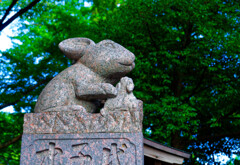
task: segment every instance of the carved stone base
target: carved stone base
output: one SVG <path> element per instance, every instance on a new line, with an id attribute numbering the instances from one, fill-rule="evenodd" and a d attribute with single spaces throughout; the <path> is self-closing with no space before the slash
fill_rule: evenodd
<path id="1" fill-rule="evenodd" d="M 22 138 L 21 159 L 20 165 L 111 165 L 143 165 L 143 138 L 142 133 L 84 133 L 82 134 L 23 134 Z"/>
<path id="2" fill-rule="evenodd" d="M 96 114 L 88 113 L 84 110 L 74 111 L 65 111 L 51 112 L 33 113 L 29 113 L 25 114 L 24 121 L 24 125 L 23 134 L 66 134 L 71 133 L 69 134 L 90 133 L 115 133 L 142 132 L 142 127 L 143 111 L 142 107 L 143 105 L 142 101 L 137 101 L 138 105 L 136 109 L 129 111 L 121 111 L 117 110 L 104 113 L 105 114 L 95 113 Z"/>

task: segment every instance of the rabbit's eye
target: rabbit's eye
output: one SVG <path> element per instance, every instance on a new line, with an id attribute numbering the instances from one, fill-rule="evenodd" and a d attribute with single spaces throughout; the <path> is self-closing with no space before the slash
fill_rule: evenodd
<path id="1" fill-rule="evenodd" d="M 91 44 L 91 43 L 88 39 L 82 38 L 76 38 L 72 40 L 72 42 L 73 46 L 77 47 L 78 46 L 87 46 Z"/>
<path id="2" fill-rule="evenodd" d="M 114 44 L 110 43 L 106 43 L 104 44 L 106 47 L 115 48 Z"/>

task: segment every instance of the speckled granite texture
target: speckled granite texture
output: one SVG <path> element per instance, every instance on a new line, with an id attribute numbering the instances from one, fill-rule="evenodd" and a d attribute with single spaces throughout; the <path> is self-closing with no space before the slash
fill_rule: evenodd
<path id="1" fill-rule="evenodd" d="M 142 101 L 137 99 L 133 94 L 134 84 L 132 79 L 124 76 L 134 68 L 134 64 L 135 56 L 129 51 L 120 45 L 110 40 L 104 40 L 96 44 L 91 40 L 86 38 L 73 38 L 62 41 L 58 46 L 68 58 L 76 61 L 76 63 L 63 71 L 52 80 L 47 85 L 40 94 L 33 113 L 24 114 L 24 127 L 22 140 L 21 157 L 21 165 L 143 165 L 143 140 L 142 133 L 143 105 Z M 100 109 L 100 113 L 95 112 Z M 112 86 L 116 84 L 116 87 Z"/>
<path id="2" fill-rule="evenodd" d="M 143 165 L 143 137 L 141 133 L 93 133 L 91 134 L 56 134 L 52 135 L 46 134 L 24 134 L 22 138 L 21 159 L 20 165 Z"/>
<path id="3" fill-rule="evenodd" d="M 76 133 L 107 132 L 111 133 L 114 132 L 142 132 L 143 107 L 142 101 L 138 100 L 133 94 L 134 85 L 132 79 L 127 77 L 123 77 L 120 82 L 116 85 L 117 95 L 115 98 L 111 98 L 106 101 L 103 108 L 101 109 L 100 113 L 88 113 L 84 108 L 78 109 L 78 106 L 74 109 L 75 106 L 65 107 L 60 107 L 54 108 L 55 111 L 44 112 L 40 113 L 33 113 L 25 114 L 24 123 L 24 133 L 28 133 L 31 134 L 35 133 L 40 134 L 45 134 L 49 133 L 53 134 L 58 133 Z"/>
<path id="4" fill-rule="evenodd" d="M 34 110 L 35 112 L 54 111 L 63 111 L 72 109 L 76 110 L 80 110 L 83 108 L 89 113 L 95 112 L 100 106 L 101 102 L 117 96 L 117 90 L 113 85 L 119 82 L 119 80 L 123 77 L 135 67 L 134 59 L 135 61 L 135 55 L 120 45 L 110 40 L 104 40 L 96 44 L 91 40 L 87 38 L 71 38 L 61 42 L 59 45 L 60 50 L 70 59 L 76 60 L 76 63 L 64 70 L 48 83 L 39 96 Z"/>
<path id="5" fill-rule="evenodd" d="M 118 132 L 142 132 L 142 120 L 143 116 L 142 107 L 142 101 L 139 101 L 138 108 L 133 111 L 110 111 L 106 110 L 103 115 L 99 113 L 94 114 L 83 111 L 67 111 L 51 112 L 33 113 L 29 113 L 25 114 L 24 121 L 24 133 L 33 134 L 42 134 L 73 133 L 80 133 L 103 132 L 107 132 L 111 133 Z"/>

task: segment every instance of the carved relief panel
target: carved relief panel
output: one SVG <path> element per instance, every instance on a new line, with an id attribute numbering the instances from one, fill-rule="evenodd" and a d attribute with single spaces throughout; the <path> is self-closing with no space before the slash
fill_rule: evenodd
<path id="1" fill-rule="evenodd" d="M 101 165 L 137 165 L 137 146 L 127 138 L 93 138 L 89 139 L 85 138 L 84 139 L 76 138 L 61 138 L 45 139 L 44 137 L 35 140 L 29 145 L 24 149 L 26 154 L 28 151 L 28 155 L 23 156 L 21 159 L 21 164 L 23 161 L 27 161 L 31 164 L 38 165 Z M 29 159 L 31 160 L 24 160 Z"/>

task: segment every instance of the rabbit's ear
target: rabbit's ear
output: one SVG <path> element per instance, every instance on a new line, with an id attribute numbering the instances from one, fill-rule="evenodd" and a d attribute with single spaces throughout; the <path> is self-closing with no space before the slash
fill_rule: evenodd
<path id="1" fill-rule="evenodd" d="M 83 56 L 88 48 L 92 46 L 95 46 L 95 43 L 91 40 L 87 38 L 69 38 L 59 43 L 59 48 L 68 58 L 73 60 L 77 60 Z"/>

